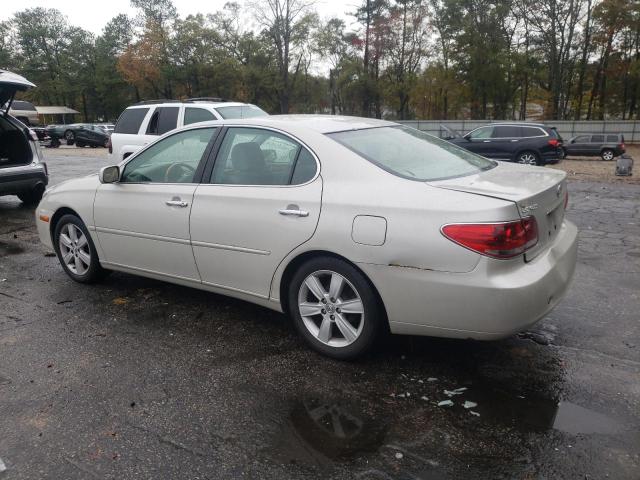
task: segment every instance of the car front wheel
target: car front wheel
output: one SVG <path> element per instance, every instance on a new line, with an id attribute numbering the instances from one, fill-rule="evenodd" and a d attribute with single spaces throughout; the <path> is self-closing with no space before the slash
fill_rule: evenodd
<path id="1" fill-rule="evenodd" d="M 520 164 L 531 165 L 540 165 L 540 162 L 538 156 L 535 152 L 530 151 L 526 151 L 518 154 L 516 158 L 516 162 Z"/>
<path id="2" fill-rule="evenodd" d="M 74 215 L 68 214 L 62 217 L 56 225 L 54 233 L 54 247 L 59 260 L 67 275 L 75 281 L 82 283 L 92 283 L 102 279 L 107 272 L 100 266 L 96 249 L 87 229 L 81 219 Z"/>
<path id="3" fill-rule="evenodd" d="M 66 140 L 67 145 L 73 145 L 75 141 L 75 135 L 73 131 L 69 130 L 67 130 L 64 134 L 64 136 Z"/>
<path id="4" fill-rule="evenodd" d="M 308 261 L 296 272 L 289 286 L 289 309 L 297 330 L 310 346 L 321 353 L 334 358 L 344 360 L 356 358 L 371 349 L 377 338 L 383 330 L 384 312 L 372 287 L 362 273 L 346 262 L 333 257 L 320 257 Z"/>
<path id="5" fill-rule="evenodd" d="M 608 149 L 604 149 L 601 154 L 601 158 L 605 161 L 609 161 L 613 160 L 614 156 L 615 156 L 613 150 Z"/>

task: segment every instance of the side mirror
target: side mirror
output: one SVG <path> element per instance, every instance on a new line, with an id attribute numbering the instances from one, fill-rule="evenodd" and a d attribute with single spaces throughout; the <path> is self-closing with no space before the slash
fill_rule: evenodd
<path id="1" fill-rule="evenodd" d="M 120 171 L 118 166 L 108 166 L 102 168 L 99 173 L 99 181 L 104 184 L 114 183 L 118 181 L 120 177 Z"/>

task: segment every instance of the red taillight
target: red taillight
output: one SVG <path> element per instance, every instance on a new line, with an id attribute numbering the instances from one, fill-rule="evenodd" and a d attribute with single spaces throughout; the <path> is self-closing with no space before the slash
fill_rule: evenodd
<path id="1" fill-rule="evenodd" d="M 620 149 L 623 151 L 625 151 L 625 144 L 623 143 L 620 144 Z"/>
<path id="2" fill-rule="evenodd" d="M 553 147 L 558 147 L 560 145 L 560 141 L 557 139 L 550 139 L 547 143 Z"/>
<path id="3" fill-rule="evenodd" d="M 536 245 L 538 238 L 537 222 L 534 217 L 527 217 L 521 220 L 503 223 L 457 224 L 444 225 L 442 232 L 446 237 L 462 246 L 486 256 L 501 259 L 508 259 L 519 255 Z"/>
<path id="4" fill-rule="evenodd" d="M 112 154 L 113 152 L 112 144 L 111 139 L 110 137 L 108 140 L 108 145 L 107 143 L 109 153 Z"/>

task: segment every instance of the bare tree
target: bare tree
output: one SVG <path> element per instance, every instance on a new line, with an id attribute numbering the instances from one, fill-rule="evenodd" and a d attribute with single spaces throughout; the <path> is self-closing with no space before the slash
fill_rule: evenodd
<path id="1" fill-rule="evenodd" d="M 276 59 L 279 75 L 280 85 L 278 93 L 281 113 L 289 113 L 291 93 L 305 52 L 300 52 L 300 47 L 309 37 L 309 30 L 313 17 L 311 13 L 312 1 L 298 0 L 256 0 L 248 2 L 256 20 L 264 28 L 264 33 L 271 41 L 276 53 Z M 291 63 L 295 63 L 293 74 L 290 70 Z"/>

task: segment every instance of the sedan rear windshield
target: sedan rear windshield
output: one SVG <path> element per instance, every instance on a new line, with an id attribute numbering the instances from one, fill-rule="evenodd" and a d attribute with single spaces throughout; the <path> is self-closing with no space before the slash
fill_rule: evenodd
<path id="1" fill-rule="evenodd" d="M 245 106 L 238 106 L 216 107 L 216 109 L 223 119 L 233 119 L 250 118 L 268 116 L 268 114 L 258 107 L 253 105 L 247 105 Z"/>
<path id="2" fill-rule="evenodd" d="M 432 181 L 468 175 L 493 168 L 496 163 L 467 151 L 448 142 L 407 126 L 391 126 L 338 132 L 327 135 L 356 153 L 387 171 L 403 178 L 422 181 Z"/>

